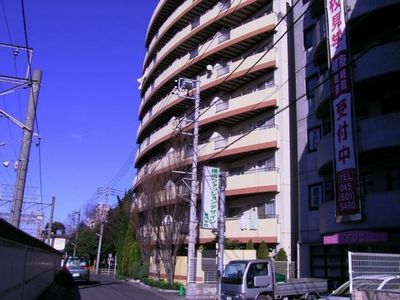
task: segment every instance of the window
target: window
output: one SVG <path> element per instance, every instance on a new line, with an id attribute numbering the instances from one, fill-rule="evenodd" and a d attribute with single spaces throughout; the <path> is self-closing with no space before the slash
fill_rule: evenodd
<path id="1" fill-rule="evenodd" d="M 321 130 L 320 126 L 316 127 L 315 127 L 308 130 L 308 152 L 315 152 L 317 149 L 318 144 L 321 139 Z"/>
<path id="2" fill-rule="evenodd" d="M 266 79 L 266 80 L 259 84 L 257 87 L 258 90 L 262 90 L 268 88 L 270 88 L 274 86 L 274 75 L 272 72 Z"/>
<path id="3" fill-rule="evenodd" d="M 218 41 L 219 44 L 225 41 L 230 39 L 230 30 L 225 28 L 226 29 L 223 29 L 219 32 Z"/>
<path id="4" fill-rule="evenodd" d="M 241 217 L 243 214 L 243 208 L 239 207 L 230 207 L 228 211 L 228 217 Z"/>
<path id="5" fill-rule="evenodd" d="M 221 76 L 225 74 L 229 73 L 229 64 L 226 62 L 221 62 L 220 64 L 220 68 L 218 68 L 217 73 L 217 77 Z"/>
<path id="6" fill-rule="evenodd" d="M 315 90 L 314 90 L 317 85 L 318 78 L 317 74 L 313 74 L 315 75 L 312 75 L 307 78 L 306 79 L 306 86 L 307 98 L 313 98 L 315 93 Z"/>
<path id="7" fill-rule="evenodd" d="M 313 43 L 313 38 L 314 30 L 315 26 L 311 26 L 313 27 L 310 27 L 305 30 L 304 31 L 303 35 L 304 45 L 304 49 L 307 50 L 312 47 Z"/>
<path id="8" fill-rule="evenodd" d="M 150 107 L 148 113 L 150 118 L 152 115 L 152 113 L 153 107 Z"/>
<path id="9" fill-rule="evenodd" d="M 257 211 L 259 219 L 260 218 L 274 218 L 276 217 L 276 213 L 275 198 L 257 206 Z"/>
<path id="10" fill-rule="evenodd" d="M 220 12 L 225 10 L 229 8 L 231 5 L 231 1 L 229 0 L 223 0 L 219 2 L 219 8 Z"/>
<path id="11" fill-rule="evenodd" d="M 394 167 L 387 170 L 387 174 L 388 190 L 392 191 L 395 190 L 400 190 L 400 167 Z"/>
<path id="12" fill-rule="evenodd" d="M 248 289 L 249 288 L 254 288 L 254 277 L 259 276 L 264 276 L 268 275 L 268 263 L 264 262 L 266 263 L 255 263 L 251 264 L 248 271 L 246 281 Z"/>
<path id="13" fill-rule="evenodd" d="M 200 22 L 200 17 L 196 17 L 191 23 L 191 28 L 192 30 L 199 26 Z"/>
<path id="14" fill-rule="evenodd" d="M 334 199 L 334 189 L 333 182 L 332 180 L 328 180 L 324 182 L 324 190 L 325 192 L 324 197 L 325 201 L 333 201 Z"/>
<path id="15" fill-rule="evenodd" d="M 326 135 L 330 133 L 331 131 L 331 121 L 329 117 L 329 116 L 322 118 L 322 129 L 323 135 Z"/>
<path id="16" fill-rule="evenodd" d="M 229 108 L 229 100 L 227 99 L 220 99 L 217 101 L 216 108 L 216 112 L 219 112 L 225 110 Z"/>
<path id="17" fill-rule="evenodd" d="M 198 56 L 198 47 L 197 47 L 193 49 L 189 52 L 189 59 L 191 59 L 197 56 Z"/>
<path id="18" fill-rule="evenodd" d="M 315 210 L 319 208 L 319 207 L 323 202 L 323 198 L 322 183 L 318 183 L 309 186 L 309 206 L 310 210 Z"/>
<path id="19" fill-rule="evenodd" d="M 241 167 L 239 167 L 231 168 L 229 171 L 229 176 L 241 175 L 244 174 L 244 169 L 242 165 Z"/>
<path id="20" fill-rule="evenodd" d="M 373 192 L 373 178 L 371 173 L 369 172 L 365 172 L 361 174 L 360 175 L 360 190 L 361 194 L 367 194 Z"/>

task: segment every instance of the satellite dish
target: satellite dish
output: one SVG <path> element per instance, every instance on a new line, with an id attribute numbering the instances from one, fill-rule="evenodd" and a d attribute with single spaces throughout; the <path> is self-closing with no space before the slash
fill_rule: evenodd
<path id="1" fill-rule="evenodd" d="M 206 66 L 206 68 L 208 71 L 212 71 L 213 70 L 213 66 L 209 64 L 209 65 Z"/>

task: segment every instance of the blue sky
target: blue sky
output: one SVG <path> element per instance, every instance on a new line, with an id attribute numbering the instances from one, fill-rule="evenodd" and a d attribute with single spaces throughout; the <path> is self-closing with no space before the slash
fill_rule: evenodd
<path id="1" fill-rule="evenodd" d="M 113 178 L 119 179 L 118 172 L 130 161 L 130 166 L 123 177 L 116 183 L 112 181 L 114 189 L 125 190 L 130 187 L 135 173 L 132 160 L 127 161 L 136 148 L 137 113 L 140 101 L 137 78 L 141 77 L 143 60 L 145 52 L 144 41 L 147 26 L 158 0 L 139 1 L 125 0 L 72 0 L 25 0 L 25 10 L 29 46 L 34 49 L 32 68 L 42 70 L 43 74 L 37 114 L 41 139 L 41 165 L 43 200 L 49 201 L 49 196 L 56 196 L 55 220 L 64 222 L 73 210 L 82 209 L 94 196 L 98 187 L 107 186 Z M 22 16 L 21 2 L 13 0 L 0 0 L 0 42 L 25 45 Z M 0 160 L 17 160 L 22 134 L 19 128 L 4 118 L 0 118 Z M 0 75 L 23 76 L 26 65 L 26 54 L 20 52 L 16 58 L 9 49 L 0 51 Z M 28 96 L 27 91 L 0 96 L 0 107 L 24 123 Z M 27 186 L 40 187 L 39 173 L 39 149 L 32 143 Z M 0 167 L 0 184 L 13 185 L 15 181 L 15 172 L 10 168 Z M 0 90 L 9 87 L 3 83 Z"/>

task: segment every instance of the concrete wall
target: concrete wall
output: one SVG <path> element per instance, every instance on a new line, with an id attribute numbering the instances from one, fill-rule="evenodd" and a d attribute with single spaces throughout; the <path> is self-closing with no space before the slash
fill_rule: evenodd
<path id="1" fill-rule="evenodd" d="M 217 260 L 214 254 L 216 250 L 205 250 L 203 251 L 197 251 L 197 263 L 196 270 L 197 268 L 196 280 L 198 283 L 202 283 L 205 281 L 204 260 L 211 260 L 215 259 L 215 268 L 217 263 Z M 256 259 L 256 250 L 224 250 L 224 265 L 225 265 L 232 260 L 239 260 L 243 259 L 247 260 L 252 259 Z M 177 258 L 175 270 L 175 281 L 181 283 L 186 284 L 187 272 L 187 256 L 181 256 Z M 157 267 L 151 259 L 150 272 L 151 277 L 156 278 L 156 273 Z M 160 270 L 160 278 L 167 279 L 166 275 L 165 270 L 161 262 L 159 266 Z"/>
<path id="2" fill-rule="evenodd" d="M 61 261 L 61 253 L 42 242 L 23 232 L 9 224 L 0 218 L 0 264 L 2 271 L 0 283 L 0 298 L 4 300 L 11 300 L 22 299 L 26 300 L 35 299 L 53 282 L 57 273 L 60 269 Z"/>

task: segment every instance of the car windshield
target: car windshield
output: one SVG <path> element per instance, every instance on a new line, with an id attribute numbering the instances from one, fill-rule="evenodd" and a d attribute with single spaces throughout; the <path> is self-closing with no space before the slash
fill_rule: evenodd
<path id="1" fill-rule="evenodd" d="M 372 276 L 362 276 L 354 278 L 353 283 L 353 289 L 366 289 L 370 290 L 383 289 L 389 289 L 393 290 L 395 289 L 399 289 L 400 285 L 400 280 L 397 276 L 393 276 L 393 278 L 382 276 L 382 278 L 378 274 L 375 278 Z M 350 297 L 350 289 L 349 282 L 344 283 L 344 284 L 334 291 L 333 291 L 331 295 L 335 296 Z"/>
<path id="2" fill-rule="evenodd" d="M 66 263 L 67 267 L 79 267 L 77 266 L 83 267 L 87 265 L 87 262 L 85 258 L 73 257 L 75 258 L 68 258 L 67 262 Z"/>
<path id="3" fill-rule="evenodd" d="M 226 267 L 223 274 L 222 281 L 224 283 L 226 283 L 241 284 L 243 279 L 243 275 L 247 265 L 247 262 L 230 262 Z"/>

